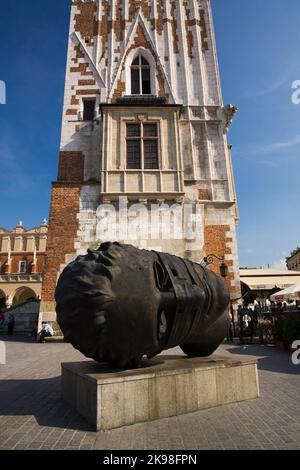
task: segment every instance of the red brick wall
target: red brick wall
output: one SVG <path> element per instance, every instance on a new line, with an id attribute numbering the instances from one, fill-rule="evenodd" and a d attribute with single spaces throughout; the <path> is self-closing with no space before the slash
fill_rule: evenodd
<path id="1" fill-rule="evenodd" d="M 6 272 L 7 267 L 6 265 L 8 257 L 7 255 L 0 255 L 0 274 L 5 274 Z"/>
<path id="2" fill-rule="evenodd" d="M 78 228 L 77 213 L 78 215 L 80 204 L 80 193 L 81 185 L 84 179 L 84 154 L 80 152 L 61 151 L 60 155 L 58 173 L 58 181 L 54 183 L 52 188 L 50 209 L 49 226 L 46 255 L 43 272 L 42 297 L 42 301 L 54 301 L 54 295 L 58 273 L 60 269 L 60 265 L 64 263 L 66 254 L 70 254 L 74 252 L 74 241 L 76 237 Z"/>
<path id="3" fill-rule="evenodd" d="M 10 273 L 14 274 L 19 273 L 19 262 L 24 261 L 26 261 L 27 264 L 26 269 L 26 274 L 30 274 L 32 269 L 33 255 L 26 255 L 26 253 L 22 254 L 18 254 L 12 255 L 11 260 L 11 265 Z"/>
<path id="4" fill-rule="evenodd" d="M 98 30 L 98 24 L 96 20 L 96 16 L 95 15 L 97 11 L 97 7 L 96 3 L 87 3 L 78 5 L 79 13 L 75 15 L 75 31 L 80 32 L 84 39 L 88 39 L 93 44 L 93 39 L 96 34 L 97 36 Z"/>
<path id="5" fill-rule="evenodd" d="M 60 154 L 58 173 L 58 181 L 61 181 L 75 183 L 81 183 L 84 178 L 84 154 L 81 152 L 71 152 L 62 151 Z"/>
<path id="6" fill-rule="evenodd" d="M 43 279 L 42 292 L 42 300 L 47 301 L 54 301 L 54 294 L 56 285 L 57 275 L 60 269 L 60 265 L 65 262 L 65 255 L 74 252 L 74 240 L 76 237 L 78 226 L 77 215 L 79 211 L 80 197 L 80 185 L 75 183 L 66 184 L 64 183 L 54 183 L 51 196 L 51 202 L 49 226 L 46 260 Z"/>
<path id="7" fill-rule="evenodd" d="M 199 200 L 210 200 L 212 199 L 211 190 L 207 189 L 200 189 L 199 188 L 198 193 Z"/>
<path id="8" fill-rule="evenodd" d="M 38 273 L 43 273 L 45 265 L 45 262 L 46 254 L 40 254 L 42 255 L 37 255 L 36 267 L 35 272 Z"/>
<path id="9" fill-rule="evenodd" d="M 219 257 L 224 257 L 225 254 L 231 254 L 231 248 L 227 245 L 233 240 L 226 238 L 226 232 L 230 232 L 230 227 L 226 225 L 218 225 L 214 226 L 205 226 L 205 247 L 206 255 L 213 254 Z M 232 294 L 234 297 L 236 294 L 236 289 L 231 286 L 231 282 L 234 278 L 234 273 L 229 272 L 226 280 Z M 222 262 L 216 259 L 209 267 L 210 269 L 218 275 L 220 275 L 219 267 Z M 226 265 L 229 267 L 233 267 L 233 261 L 225 260 Z"/>
<path id="10" fill-rule="evenodd" d="M 29 253 L 23 252 L 25 253 L 17 253 L 11 255 L 10 271 L 11 274 L 15 274 L 19 273 L 19 261 L 26 261 L 27 265 L 26 274 L 38 273 L 42 273 L 44 269 L 45 255 L 44 253 L 38 254 L 37 255 L 35 270 L 32 264 L 34 258 L 33 253 Z M 3 274 L 7 274 L 7 264 L 8 258 L 7 254 L 5 255 L 0 255 L 0 264 L 1 262 L 0 273 Z"/>

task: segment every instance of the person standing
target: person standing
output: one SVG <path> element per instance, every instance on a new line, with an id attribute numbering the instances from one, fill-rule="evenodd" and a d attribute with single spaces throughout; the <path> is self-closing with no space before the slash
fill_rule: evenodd
<path id="1" fill-rule="evenodd" d="M 229 343 L 233 343 L 233 324 L 232 326 L 233 318 L 232 313 L 229 313 L 229 324 L 227 332 L 227 336 L 226 336 L 228 344 Z"/>
<path id="2" fill-rule="evenodd" d="M 14 334 L 15 322 L 15 318 L 13 314 L 11 313 L 10 312 L 8 319 L 8 333 L 9 335 L 13 335 Z"/>
<path id="3" fill-rule="evenodd" d="M 3 313 L 0 307 L 0 328 L 1 330 L 4 326 L 5 318 Z"/>

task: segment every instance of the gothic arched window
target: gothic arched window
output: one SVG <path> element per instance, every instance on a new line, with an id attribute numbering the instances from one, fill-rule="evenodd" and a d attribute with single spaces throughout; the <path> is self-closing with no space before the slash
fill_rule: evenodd
<path id="1" fill-rule="evenodd" d="M 150 70 L 150 66 L 146 59 L 142 55 L 138 55 L 133 61 L 131 65 L 131 94 L 142 95 L 151 94 L 151 83 Z"/>

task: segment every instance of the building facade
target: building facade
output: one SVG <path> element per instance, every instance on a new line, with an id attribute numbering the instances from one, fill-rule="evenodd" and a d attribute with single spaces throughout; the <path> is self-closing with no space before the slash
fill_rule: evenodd
<path id="1" fill-rule="evenodd" d="M 8 308 L 16 306 L 32 299 L 41 299 L 42 274 L 44 269 L 46 250 L 48 228 L 47 221 L 39 226 L 26 231 L 21 221 L 13 230 L 7 230 L 0 227 L 0 304 L 1 308 Z"/>
<path id="2" fill-rule="evenodd" d="M 64 266 L 76 256 L 106 240 L 131 243 L 138 247 L 168 252 L 200 262 L 204 256 L 212 253 L 217 256 L 210 268 L 219 273 L 220 258 L 230 267 L 227 279 L 234 302 L 240 295 L 240 286 L 236 240 L 237 206 L 230 151 L 227 141 L 227 133 L 236 110 L 234 106 L 224 106 L 222 99 L 210 2 L 209 0 L 72 0 L 60 155 L 57 181 L 53 183 L 50 213 L 48 246 L 42 293 L 41 311 L 43 319 L 55 321 L 54 292 L 58 276 Z"/>
<path id="3" fill-rule="evenodd" d="M 296 249 L 291 252 L 290 256 L 286 258 L 286 262 L 288 270 L 296 271 L 300 271 L 300 247 L 297 247 Z"/>

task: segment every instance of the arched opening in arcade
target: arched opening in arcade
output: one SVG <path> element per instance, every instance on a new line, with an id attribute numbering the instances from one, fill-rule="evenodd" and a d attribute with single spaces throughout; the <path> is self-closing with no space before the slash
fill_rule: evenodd
<path id="1" fill-rule="evenodd" d="M 31 289 L 27 287 L 22 287 L 18 289 L 17 289 L 13 297 L 12 302 L 12 307 L 15 307 L 19 305 L 30 301 L 37 300 L 38 298 L 35 292 Z"/>

